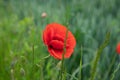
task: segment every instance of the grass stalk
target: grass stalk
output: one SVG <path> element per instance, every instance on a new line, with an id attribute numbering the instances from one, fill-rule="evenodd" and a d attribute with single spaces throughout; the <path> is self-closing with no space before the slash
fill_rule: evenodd
<path id="1" fill-rule="evenodd" d="M 66 21 L 65 25 L 66 23 L 67 28 L 65 36 L 64 45 L 62 57 L 61 66 L 60 76 L 60 80 L 65 80 L 66 76 L 66 73 L 64 65 L 64 56 L 66 52 L 66 45 L 68 34 L 68 22 L 70 14 L 68 13 L 70 12 L 69 7 L 66 1 L 66 10 L 65 15 L 66 19 L 65 23 Z"/>
<path id="2" fill-rule="evenodd" d="M 105 41 L 103 43 L 97 51 L 95 59 L 94 59 L 92 67 L 91 72 L 90 80 L 94 80 L 95 78 L 97 66 L 98 63 L 101 55 L 104 48 L 108 45 L 110 36 L 110 32 L 109 31 L 106 35 Z"/>
<path id="3" fill-rule="evenodd" d="M 35 64 L 34 59 L 35 61 L 34 49 L 34 45 L 32 45 L 32 80 L 36 80 L 34 78 L 34 68 Z"/>
<path id="4" fill-rule="evenodd" d="M 50 55 L 49 55 L 47 56 L 46 56 L 41 59 L 40 58 L 40 62 L 50 57 Z"/>
<path id="5" fill-rule="evenodd" d="M 110 72 L 115 61 L 117 55 L 115 54 L 109 67 L 107 72 L 106 72 L 105 76 L 103 80 L 107 80 L 105 79 L 109 76 L 108 75 Z"/>
<path id="6" fill-rule="evenodd" d="M 65 38 L 63 51 L 61 64 L 61 69 L 60 76 L 60 80 L 65 80 L 65 76 L 66 72 L 65 74 L 64 61 L 64 56 L 66 52 L 66 45 L 68 34 L 68 30 L 67 28 Z"/>
<path id="7" fill-rule="evenodd" d="M 83 49 L 81 45 L 81 54 L 80 63 L 79 67 L 80 65 L 80 75 L 79 80 L 82 80 L 82 59 Z"/>
<path id="8" fill-rule="evenodd" d="M 114 80 L 115 75 L 117 71 L 118 71 L 120 67 L 120 62 L 117 67 L 114 71 L 110 79 L 110 80 Z"/>
<path id="9" fill-rule="evenodd" d="M 11 72 L 11 80 L 15 80 L 14 75 L 14 70 L 12 68 L 10 72 Z"/>

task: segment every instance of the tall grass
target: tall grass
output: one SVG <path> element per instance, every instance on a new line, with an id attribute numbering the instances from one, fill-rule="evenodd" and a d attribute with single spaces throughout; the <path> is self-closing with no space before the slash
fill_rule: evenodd
<path id="1" fill-rule="evenodd" d="M 115 52 L 116 42 L 117 44 L 120 40 L 120 35 L 119 37 L 120 31 L 120 22 L 119 24 L 120 18 L 120 1 L 118 0 L 67 0 L 67 3 L 63 0 L 58 0 L 60 1 L 54 0 L 0 0 L 0 80 L 36 80 L 57 80 L 60 75 L 59 74 L 59 68 L 55 65 L 57 65 L 59 61 L 54 59 L 53 57 L 49 56 L 47 49 L 44 45 L 42 39 L 42 31 L 44 27 L 45 29 L 46 24 L 53 22 L 57 22 L 62 24 L 65 25 L 69 23 L 69 29 L 74 35 L 76 39 L 77 43 L 75 50 L 73 54 L 70 58 L 65 60 L 64 64 L 66 71 L 66 80 L 79 80 L 79 79 L 83 80 L 87 80 L 91 77 L 91 73 L 90 73 L 92 65 L 93 58 L 94 58 L 96 54 L 96 50 L 97 50 L 104 40 L 105 34 L 110 28 L 111 32 L 110 41 L 108 46 L 103 50 L 101 55 L 99 58 L 99 62 L 96 66 L 97 66 L 97 70 L 95 72 L 96 76 L 95 77 L 96 80 L 102 80 L 105 76 L 105 80 L 110 80 L 111 76 L 112 74 L 113 76 L 114 71 L 117 67 L 118 63 L 118 57 L 117 55 L 114 59 L 113 55 L 116 54 Z M 117 72 L 114 77 L 114 80 L 118 80 L 120 79 L 119 72 L 120 69 L 117 69 Z M 41 15 L 43 11 L 47 13 L 47 17 L 42 19 Z M 81 44 L 82 46 L 82 56 L 81 53 Z M 24 76 L 20 74 L 25 72 Z M 34 43 L 34 48 L 33 46 Z"/>

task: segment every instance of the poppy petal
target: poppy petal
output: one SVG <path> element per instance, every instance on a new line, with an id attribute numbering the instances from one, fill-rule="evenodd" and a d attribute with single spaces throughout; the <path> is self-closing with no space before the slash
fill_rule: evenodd
<path id="1" fill-rule="evenodd" d="M 120 53 L 120 43 L 118 43 L 116 49 L 116 51 L 119 55 Z"/>
<path id="2" fill-rule="evenodd" d="M 62 50 L 64 46 L 64 43 L 61 41 L 56 40 L 52 40 L 49 45 L 49 47 L 50 47 L 57 50 Z"/>
<path id="3" fill-rule="evenodd" d="M 49 43 L 52 39 L 54 32 L 52 28 L 46 28 L 43 32 L 43 40 L 45 44 L 45 45 L 49 44 Z"/>

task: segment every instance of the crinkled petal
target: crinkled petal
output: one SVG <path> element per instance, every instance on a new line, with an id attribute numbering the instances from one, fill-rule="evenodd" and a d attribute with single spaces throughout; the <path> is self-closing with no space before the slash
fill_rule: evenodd
<path id="1" fill-rule="evenodd" d="M 51 28 L 46 28 L 43 32 L 43 40 L 46 46 L 47 45 L 48 45 L 50 41 L 51 41 L 54 34 L 54 30 Z"/>
<path id="2" fill-rule="evenodd" d="M 57 50 L 62 50 L 64 46 L 64 43 L 62 41 L 56 40 L 52 40 L 49 45 L 49 47 L 50 47 Z"/>

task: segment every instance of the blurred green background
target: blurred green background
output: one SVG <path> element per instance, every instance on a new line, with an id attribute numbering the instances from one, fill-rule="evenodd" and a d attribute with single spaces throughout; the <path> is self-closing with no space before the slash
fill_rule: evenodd
<path id="1" fill-rule="evenodd" d="M 109 30 L 111 33 L 109 45 L 103 50 L 99 63 L 97 66 L 97 70 L 95 80 L 110 80 L 111 77 L 114 70 L 117 66 L 120 61 L 120 58 L 118 54 L 116 54 L 115 47 L 116 49 L 116 45 L 120 40 L 120 0 L 0 0 L 0 80 L 57 80 L 59 75 L 59 60 L 54 59 L 53 57 L 45 58 L 45 57 L 49 55 L 47 48 L 44 44 L 42 40 L 42 31 L 48 23 L 55 22 L 59 23 L 64 25 L 68 23 L 69 24 L 69 28 L 74 35 L 76 39 L 77 43 L 75 50 L 73 54 L 70 58 L 65 60 L 65 64 L 67 75 L 67 80 L 79 80 L 80 73 L 79 71 L 79 67 L 81 51 L 81 45 L 83 48 L 83 53 L 82 58 L 83 62 L 82 71 L 82 80 L 88 80 L 90 76 L 91 63 L 94 58 L 96 54 L 96 52 L 99 47 L 103 42 L 106 34 Z M 114 80 L 120 80 L 120 69 L 116 72 Z M 41 16 L 44 11 L 48 15 L 44 18 Z"/>

